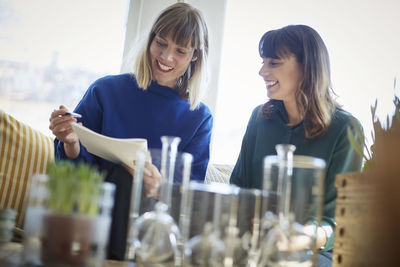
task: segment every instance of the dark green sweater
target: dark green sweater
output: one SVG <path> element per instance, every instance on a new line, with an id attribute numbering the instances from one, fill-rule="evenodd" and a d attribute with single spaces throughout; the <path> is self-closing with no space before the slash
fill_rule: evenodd
<path id="1" fill-rule="evenodd" d="M 324 198 L 323 220 L 322 223 L 328 235 L 328 240 L 326 245 L 323 250 L 328 251 L 333 248 L 335 220 L 334 222 L 336 199 L 336 190 L 334 183 L 336 174 L 357 171 L 361 169 L 362 158 L 357 154 L 349 142 L 347 136 L 347 129 L 350 124 L 352 116 L 348 113 L 342 110 L 338 109 L 334 113 L 330 127 L 323 136 L 313 139 L 305 139 L 305 133 L 303 123 L 293 126 L 287 126 L 288 122 L 288 117 L 282 101 L 274 100 L 274 106 L 272 115 L 270 119 L 266 119 L 261 110 L 262 105 L 255 108 L 248 124 L 246 132 L 243 139 L 240 153 L 236 164 L 230 178 L 230 183 L 246 188 L 262 188 L 263 174 L 263 160 L 266 155 L 276 155 L 275 146 L 278 144 L 292 144 L 296 146 L 295 155 L 302 155 L 320 158 L 326 161 L 325 193 Z"/>

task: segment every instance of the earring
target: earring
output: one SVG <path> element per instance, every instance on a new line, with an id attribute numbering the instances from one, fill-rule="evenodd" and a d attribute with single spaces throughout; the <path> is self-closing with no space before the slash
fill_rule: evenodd
<path id="1" fill-rule="evenodd" d="M 180 76 L 177 80 L 176 84 L 178 88 L 182 87 L 183 81 L 183 76 Z"/>
<path id="2" fill-rule="evenodd" d="M 186 87 L 188 83 L 191 76 L 191 62 L 188 66 L 188 67 L 185 73 L 177 79 L 176 85 L 179 89 L 180 88 L 184 85 L 184 78 L 187 82 L 186 83 Z"/>
<path id="3" fill-rule="evenodd" d="M 187 80 L 189 80 L 191 76 L 191 65 L 193 64 L 190 63 L 186 71 Z"/>

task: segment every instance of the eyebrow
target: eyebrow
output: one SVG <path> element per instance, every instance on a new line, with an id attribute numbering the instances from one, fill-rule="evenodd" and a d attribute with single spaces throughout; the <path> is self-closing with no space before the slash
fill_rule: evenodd
<path id="1" fill-rule="evenodd" d="M 160 39 L 164 40 L 162 41 L 168 41 L 166 39 L 159 35 L 156 35 L 155 38 Z"/>
<path id="2" fill-rule="evenodd" d="M 193 47 L 187 47 L 177 44 L 178 48 L 187 50 L 191 51 L 189 50 L 195 50 L 195 48 Z M 168 43 L 168 40 L 161 36 L 161 35 L 157 35 L 154 37 L 162 40 Z"/>
<path id="3" fill-rule="evenodd" d="M 267 60 L 269 59 L 269 61 L 280 61 L 284 60 L 281 58 L 275 58 L 269 57 L 265 57 L 262 59 Z"/>

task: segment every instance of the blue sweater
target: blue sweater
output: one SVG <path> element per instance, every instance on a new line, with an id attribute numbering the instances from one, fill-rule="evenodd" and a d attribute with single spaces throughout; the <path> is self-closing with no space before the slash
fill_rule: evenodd
<path id="1" fill-rule="evenodd" d="M 336 189 L 334 183 L 336 174 L 356 171 L 360 171 L 362 159 L 355 151 L 349 142 L 347 136 L 347 128 L 351 125 L 350 121 L 352 117 L 350 114 L 342 110 L 337 109 L 333 115 L 332 121 L 326 133 L 318 138 L 310 139 L 305 139 L 305 132 L 303 123 L 293 126 L 287 126 L 288 122 L 288 116 L 282 101 L 274 100 L 274 109 L 270 119 L 266 119 L 261 111 L 262 105 L 255 108 L 248 124 L 246 132 L 243 139 L 240 154 L 234 169 L 231 175 L 230 182 L 241 187 L 250 188 L 262 188 L 263 178 L 263 160 L 266 155 L 276 155 L 275 146 L 278 144 L 292 144 L 296 146 L 295 154 L 316 157 L 325 160 L 326 164 L 326 170 L 324 200 L 323 217 L 322 225 L 330 228 L 328 235 L 328 240 L 324 250 L 331 250 L 333 246 L 335 221 L 334 219 L 336 202 Z"/>
<path id="2" fill-rule="evenodd" d="M 74 111 L 83 115 L 80 121 L 87 127 L 98 133 L 111 137 L 120 138 L 146 138 L 149 148 L 161 148 L 160 136 L 177 136 L 182 138 L 177 150 L 193 154 L 193 160 L 191 180 L 204 180 L 209 158 L 209 150 L 213 118 L 207 106 L 202 103 L 195 110 L 191 111 L 188 101 L 180 98 L 178 92 L 168 87 L 161 86 L 153 81 L 146 91 L 139 88 L 135 79 L 131 74 L 122 74 L 113 76 L 107 76 L 99 79 L 91 85 Z M 91 154 L 81 145 L 81 151 L 76 161 L 85 161 L 99 166 L 110 163 Z M 63 143 L 55 139 L 55 159 L 65 159 L 66 157 L 63 147 Z"/>

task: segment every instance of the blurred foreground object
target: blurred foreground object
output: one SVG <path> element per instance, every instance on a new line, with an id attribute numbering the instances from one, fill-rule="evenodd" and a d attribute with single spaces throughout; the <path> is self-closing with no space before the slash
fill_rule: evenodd
<path id="1" fill-rule="evenodd" d="M 381 122 L 375 119 L 375 111 L 377 104 L 371 108 L 374 126 L 374 143 L 371 147 L 370 157 L 366 162 L 368 166 L 364 172 L 357 173 L 341 174 L 336 177 L 336 185 L 338 190 L 336 212 L 336 220 L 337 224 L 335 238 L 333 266 L 398 266 L 398 254 L 400 250 L 398 243 L 400 239 L 400 229 L 398 225 L 400 218 L 400 196 L 399 192 L 400 182 L 400 99 L 395 95 L 394 102 L 395 109 L 392 116 L 387 118 L 386 127 L 383 127 Z"/>

